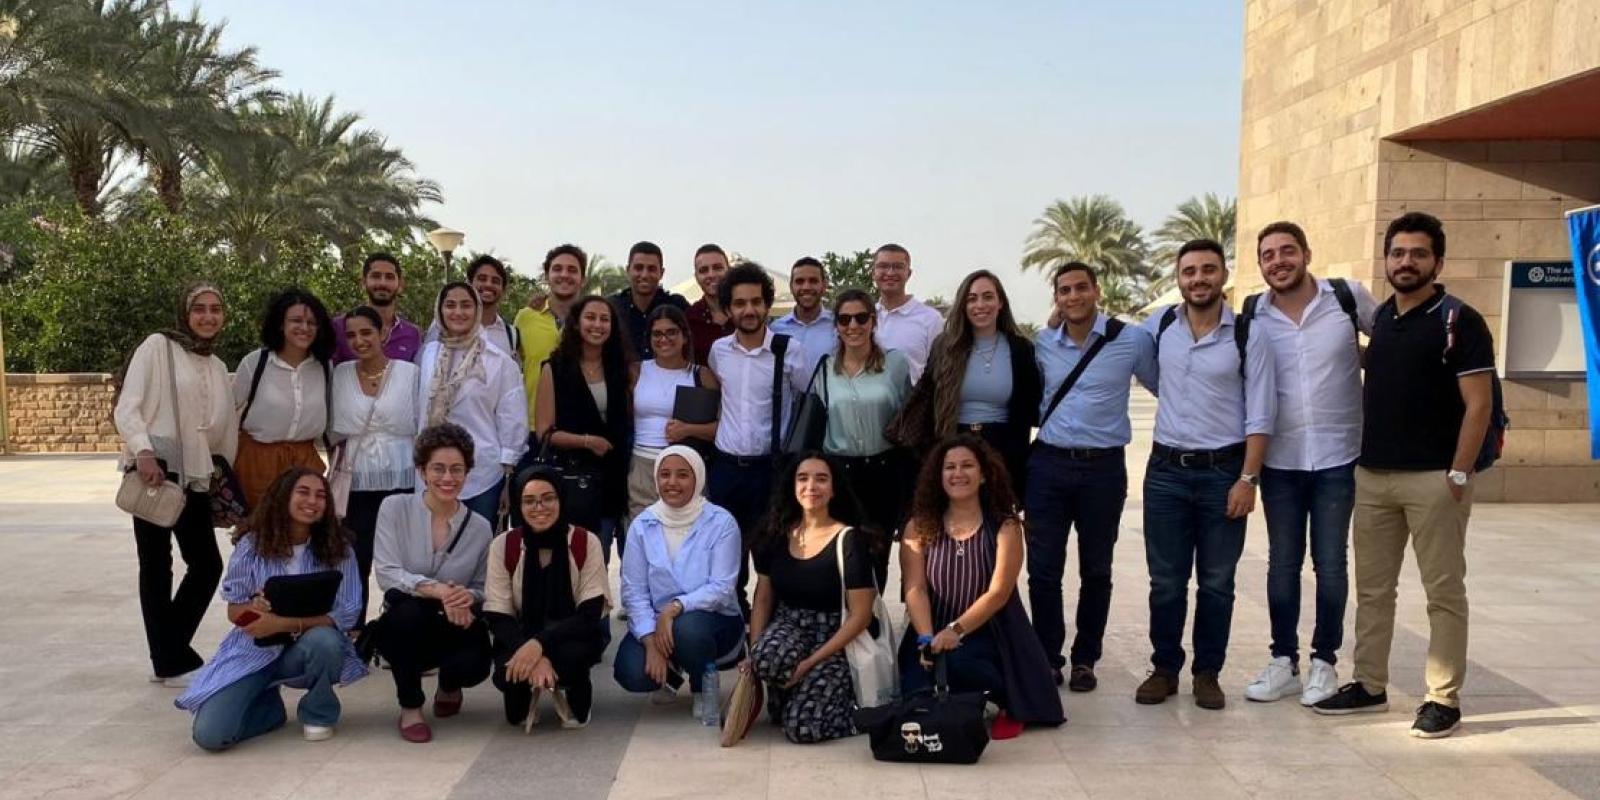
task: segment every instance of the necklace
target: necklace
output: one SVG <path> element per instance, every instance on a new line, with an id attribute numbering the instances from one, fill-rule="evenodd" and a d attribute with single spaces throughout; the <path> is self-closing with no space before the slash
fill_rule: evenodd
<path id="1" fill-rule="evenodd" d="M 374 383 L 380 382 L 386 374 L 390 366 L 390 362 L 386 362 L 383 367 L 374 372 L 370 372 L 358 369 L 358 373 L 362 379 Z"/>
<path id="2" fill-rule="evenodd" d="M 983 358 L 983 370 L 985 374 L 991 373 L 1000 340 L 997 334 L 988 350 L 986 355 L 980 351 L 980 354 Z"/>
<path id="3" fill-rule="evenodd" d="M 970 541 L 982 523 L 981 519 L 975 523 L 963 523 L 958 527 L 948 515 L 945 520 L 945 534 L 955 546 L 955 557 L 964 558 L 966 544 Z M 958 531 L 967 534 L 958 540 L 954 535 Z"/>

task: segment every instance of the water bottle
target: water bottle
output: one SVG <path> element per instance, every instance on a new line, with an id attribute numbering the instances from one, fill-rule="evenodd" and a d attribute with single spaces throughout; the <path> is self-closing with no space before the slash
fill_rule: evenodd
<path id="1" fill-rule="evenodd" d="M 720 680 L 719 673 L 716 663 L 707 661 L 702 678 L 701 699 L 701 722 L 703 726 L 720 729 Z"/>

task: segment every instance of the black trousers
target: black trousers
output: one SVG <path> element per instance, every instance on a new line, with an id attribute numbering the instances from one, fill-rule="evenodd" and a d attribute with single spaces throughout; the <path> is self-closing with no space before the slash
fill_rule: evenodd
<path id="1" fill-rule="evenodd" d="M 604 645 L 597 631 L 593 638 L 574 639 L 557 643 L 544 651 L 557 675 L 557 687 L 565 690 L 570 708 L 577 719 L 588 720 L 593 701 L 592 667 L 601 660 Z M 492 683 L 505 695 L 504 701 L 508 722 L 518 724 L 523 721 L 532 698 L 532 686 L 526 682 L 509 682 L 506 677 L 506 666 L 511 654 L 495 658 Z"/>
<path id="2" fill-rule="evenodd" d="M 874 456 L 858 457 L 837 456 L 841 466 L 841 483 L 854 493 L 866 517 L 866 522 L 880 537 L 881 548 L 873 552 L 874 571 L 880 588 L 885 586 L 891 546 L 909 513 L 910 493 L 913 480 L 913 459 L 903 450 L 896 448 Z"/>
<path id="3" fill-rule="evenodd" d="M 354 546 L 361 582 L 361 609 L 357 622 L 358 629 L 365 625 L 369 604 L 369 588 L 374 546 L 376 519 L 383 500 L 392 495 L 413 493 L 412 488 L 382 491 L 351 491 L 344 519 L 344 526 L 354 534 Z"/>
<path id="4" fill-rule="evenodd" d="M 1014 495 L 1021 503 L 1026 497 L 1027 471 L 1031 430 L 1028 426 L 1009 423 L 985 423 L 969 425 L 957 425 L 958 432 L 975 434 L 997 450 L 1005 464 Z"/>
<path id="5" fill-rule="evenodd" d="M 444 616 L 440 601 L 415 597 L 391 588 L 386 594 L 387 606 L 379 622 L 378 650 L 390 665 L 399 704 L 404 709 L 421 709 L 425 699 L 421 684 L 423 672 L 438 668 L 438 690 L 451 692 L 480 684 L 489 676 L 491 657 L 488 629 L 481 617 L 465 630 L 451 623 Z"/>
<path id="6" fill-rule="evenodd" d="M 155 676 L 164 678 L 183 674 L 201 667 L 204 659 L 192 648 L 192 639 L 209 606 L 222 576 L 223 566 L 212 525 L 209 493 L 188 491 L 184 508 L 179 518 L 170 529 L 136 518 L 133 522 L 139 569 L 139 597 L 150 658 Z M 172 542 L 174 537 L 187 570 L 173 593 Z"/>
<path id="7" fill-rule="evenodd" d="M 771 456 L 741 457 L 719 451 L 709 466 L 707 497 L 710 501 L 726 509 L 734 518 L 740 528 L 742 548 L 737 588 L 737 601 L 747 617 L 749 613 L 749 601 L 746 590 L 749 578 L 749 552 L 751 543 L 756 540 L 772 499 L 775 461 Z"/>

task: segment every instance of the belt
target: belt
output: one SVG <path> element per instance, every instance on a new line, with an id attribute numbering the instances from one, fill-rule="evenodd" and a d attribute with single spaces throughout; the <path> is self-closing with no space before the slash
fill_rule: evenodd
<path id="1" fill-rule="evenodd" d="M 750 456 L 737 455 L 718 450 L 714 458 L 719 461 L 727 461 L 741 467 L 770 466 L 773 461 L 773 456 L 769 454 Z"/>
<path id="2" fill-rule="evenodd" d="M 958 431 L 979 434 L 987 428 L 994 429 L 1005 429 L 1010 427 L 1011 423 L 1007 422 L 989 422 L 987 423 L 961 423 L 956 426 Z"/>
<path id="3" fill-rule="evenodd" d="M 1242 459 L 1245 453 L 1246 447 L 1244 442 L 1213 450 L 1184 450 L 1168 446 L 1157 442 L 1152 446 L 1152 456 L 1184 468 L 1206 468 L 1225 463 L 1229 463 Z"/>
<path id="4" fill-rule="evenodd" d="M 889 466 L 894 464 L 896 451 L 892 449 L 878 454 L 867 456 L 836 456 L 847 468 L 860 467 Z"/>
<path id="5" fill-rule="evenodd" d="M 1122 457 L 1124 453 L 1124 447 L 1096 448 L 1080 448 L 1056 446 L 1040 441 L 1039 446 L 1047 448 L 1055 454 L 1073 460 L 1096 460 L 1111 457 Z"/>

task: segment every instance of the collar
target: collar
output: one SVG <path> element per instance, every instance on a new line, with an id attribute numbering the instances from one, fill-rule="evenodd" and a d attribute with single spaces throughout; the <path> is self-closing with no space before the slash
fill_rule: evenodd
<path id="1" fill-rule="evenodd" d="M 825 323 L 831 325 L 834 317 L 830 309 L 824 307 L 820 309 L 819 315 L 813 322 L 805 322 L 799 319 L 793 311 L 779 321 L 785 321 L 803 327 L 809 327 Z"/>
<path id="2" fill-rule="evenodd" d="M 747 349 L 740 343 L 737 332 L 729 335 L 729 342 L 731 347 L 738 352 L 753 356 L 757 356 L 764 352 L 771 350 L 771 345 L 774 335 L 770 325 L 768 325 L 765 331 L 765 335 L 761 345 L 753 349 Z"/>
<path id="3" fill-rule="evenodd" d="M 1231 306 L 1223 301 L 1221 315 L 1216 332 L 1226 327 L 1231 328 L 1235 322 L 1235 314 Z M 1172 306 L 1176 313 L 1176 323 L 1187 329 L 1188 325 L 1184 302 Z"/>
<path id="4" fill-rule="evenodd" d="M 913 295 L 907 294 L 907 301 L 896 308 L 890 309 L 883 305 L 881 300 L 876 304 L 877 310 L 880 314 L 893 315 L 900 315 L 910 313 L 924 304 Z"/>
<path id="5" fill-rule="evenodd" d="M 1096 335 L 1104 338 L 1109 318 L 1097 308 L 1096 315 L 1091 327 L 1091 336 L 1086 340 L 1086 344 L 1094 339 Z M 1067 324 L 1064 320 L 1059 327 L 1050 331 L 1054 334 L 1056 343 L 1071 343 L 1076 346 L 1067 333 Z"/>
<path id="6" fill-rule="evenodd" d="M 1333 290 L 1332 285 L 1325 279 L 1312 275 L 1311 277 L 1317 289 L 1317 296 L 1332 294 Z M 1260 308 L 1272 307 L 1276 307 L 1276 292 L 1269 289 L 1261 294 Z"/>
<path id="7" fill-rule="evenodd" d="M 1446 291 L 1445 285 L 1435 282 L 1433 286 L 1434 292 L 1433 296 L 1416 307 L 1402 314 L 1397 309 L 1397 294 L 1393 294 L 1384 301 L 1380 309 L 1387 309 L 1392 318 L 1400 318 L 1417 314 L 1429 314 L 1436 310 L 1443 301 Z"/>
<path id="8" fill-rule="evenodd" d="M 268 351 L 267 356 L 269 364 L 290 371 L 297 371 L 305 367 L 309 364 L 314 364 L 318 360 L 313 356 L 308 354 L 298 367 L 292 366 L 277 355 L 276 351 Z"/>

